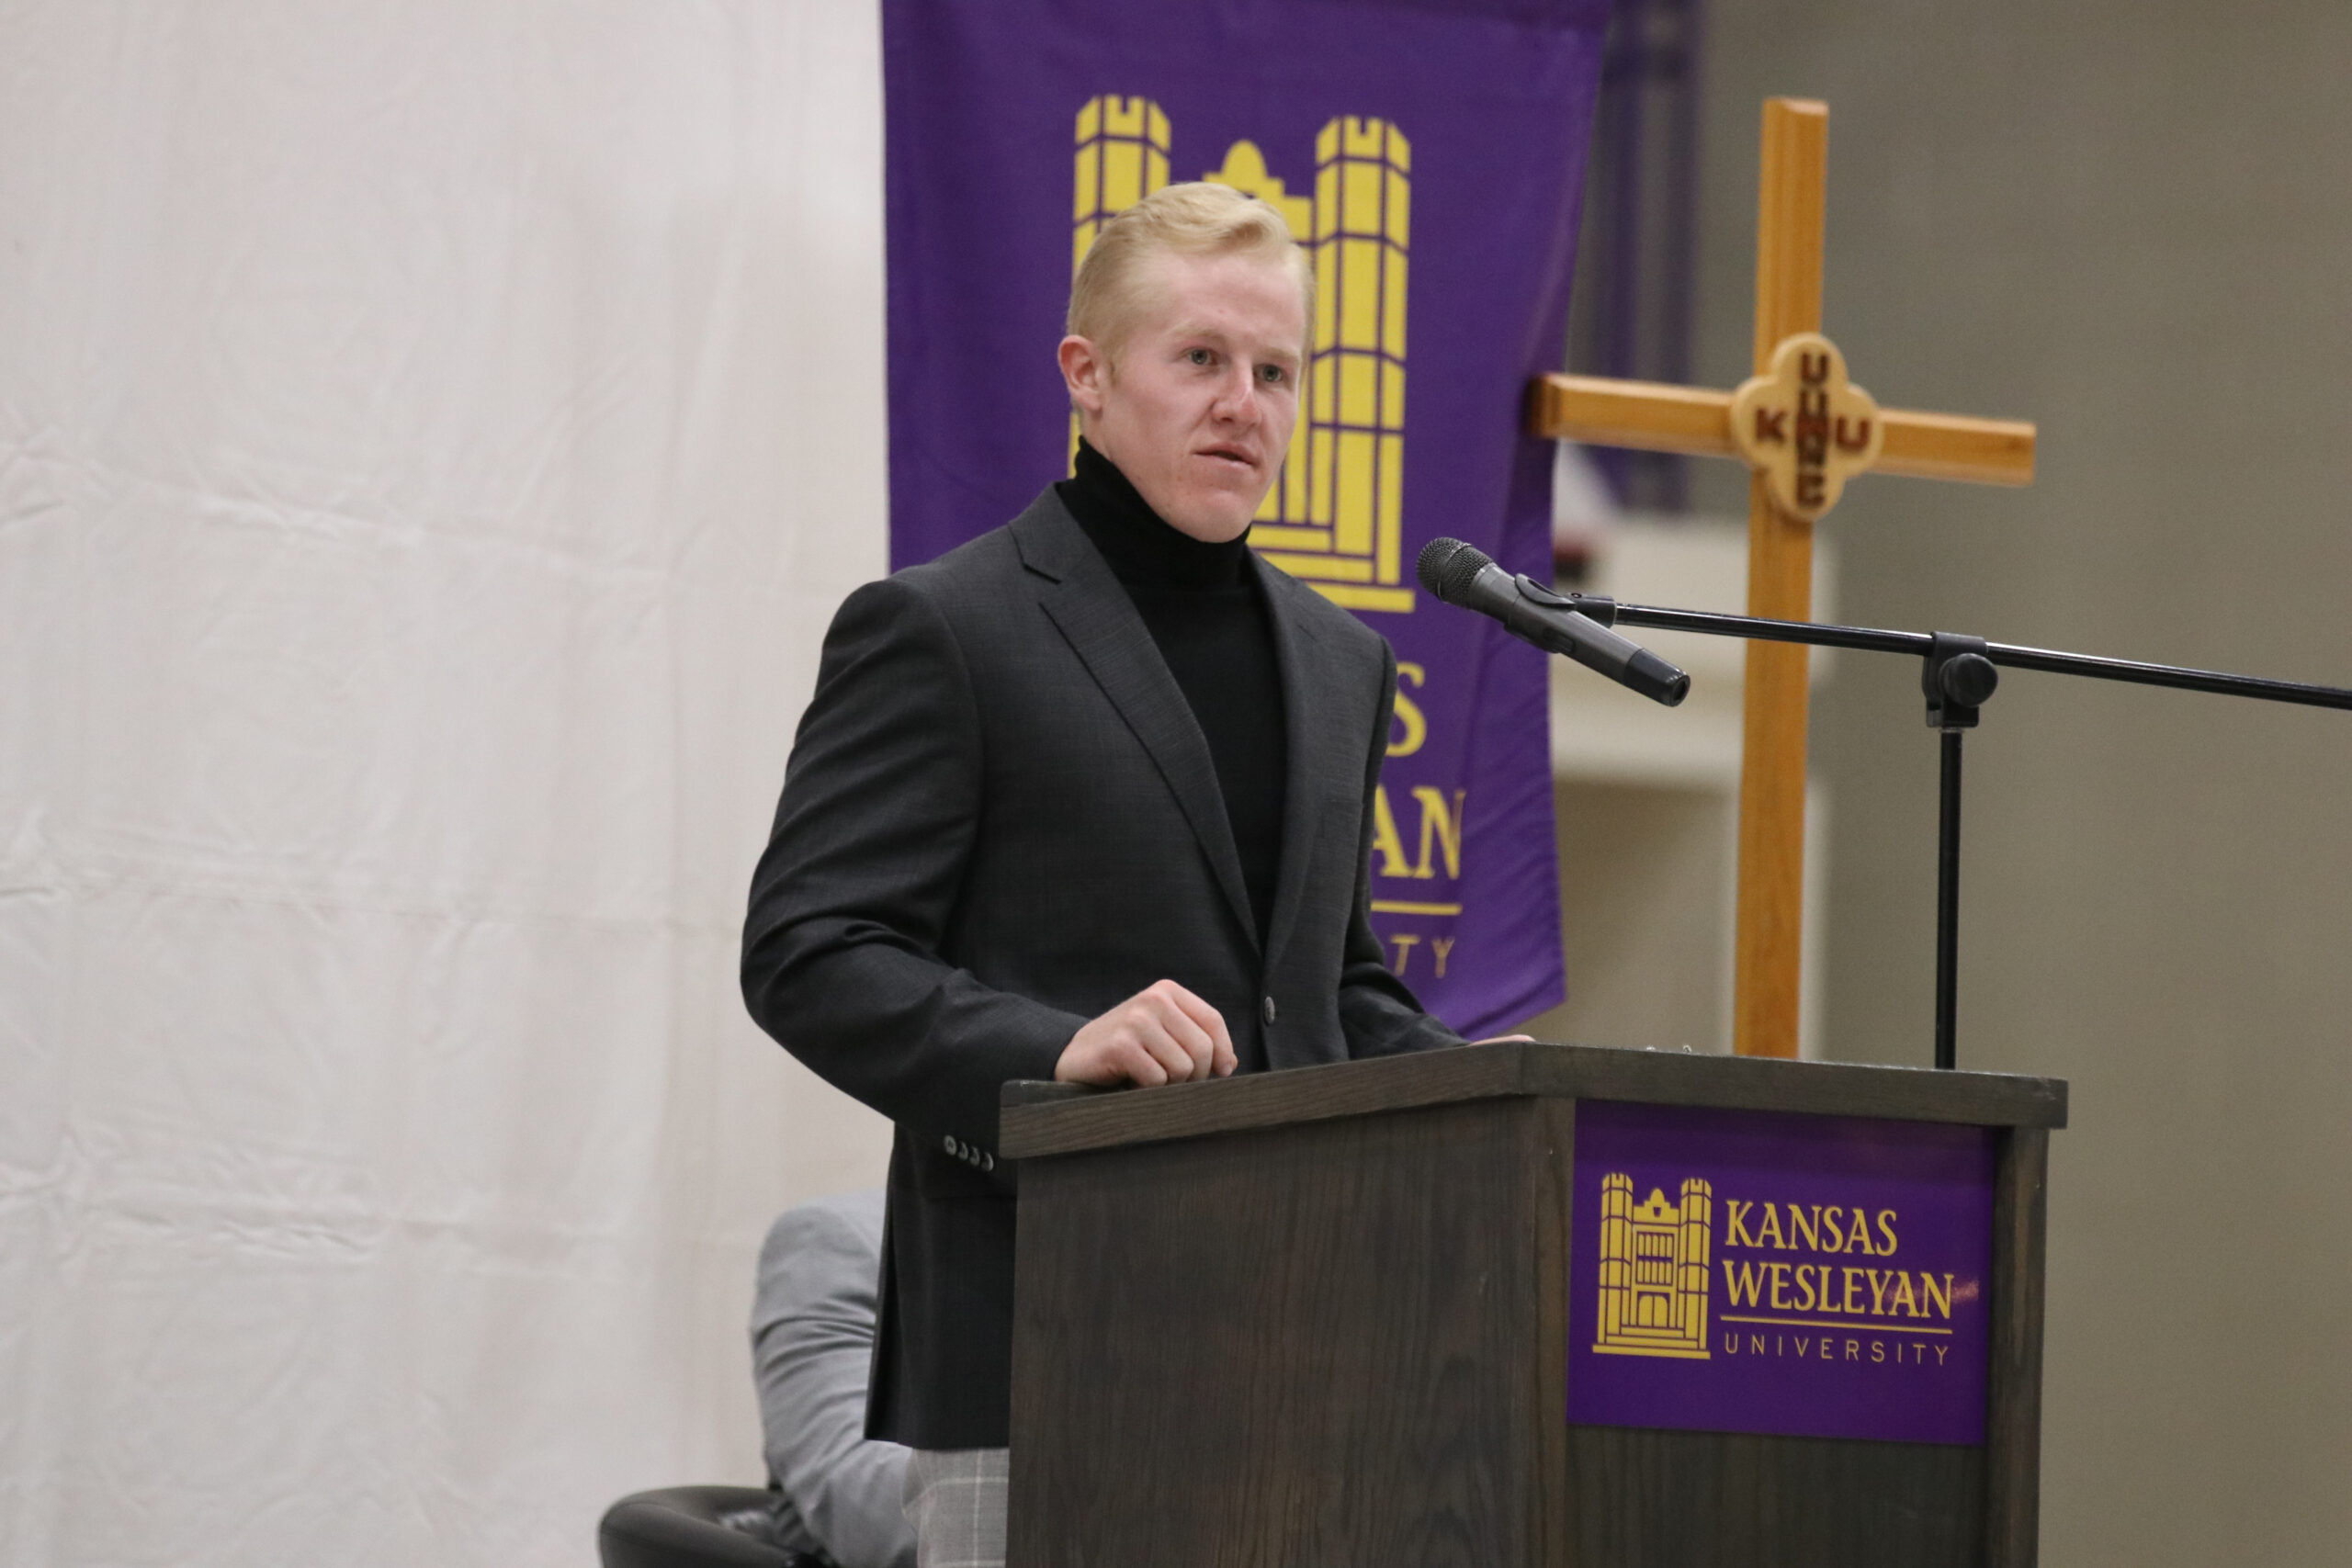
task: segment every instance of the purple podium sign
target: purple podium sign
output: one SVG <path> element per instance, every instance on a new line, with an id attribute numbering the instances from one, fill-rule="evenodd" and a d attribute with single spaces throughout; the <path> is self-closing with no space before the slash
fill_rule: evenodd
<path id="1" fill-rule="evenodd" d="M 1984 1441 L 1996 1135 L 1986 1129 L 1945 1124 L 1585 1101 L 1577 1106 L 1567 1409 L 1571 1423 L 1975 1445 Z"/>

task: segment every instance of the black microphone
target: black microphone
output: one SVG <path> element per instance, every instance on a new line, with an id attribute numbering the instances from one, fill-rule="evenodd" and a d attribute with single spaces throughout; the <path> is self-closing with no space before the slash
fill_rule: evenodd
<path id="1" fill-rule="evenodd" d="M 1418 558 L 1417 573 L 1422 586 L 1442 601 L 1484 614 L 1502 622 L 1513 635 L 1546 651 L 1562 654 L 1667 706 L 1678 705 L 1687 694 L 1690 679 L 1685 672 L 1577 611 L 1572 602 L 1521 576 L 1514 578 L 1476 547 L 1458 539 L 1441 537 L 1430 541 Z"/>

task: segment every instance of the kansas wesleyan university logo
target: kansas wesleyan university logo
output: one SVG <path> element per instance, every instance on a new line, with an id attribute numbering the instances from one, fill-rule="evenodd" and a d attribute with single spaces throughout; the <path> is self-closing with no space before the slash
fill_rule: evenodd
<path id="1" fill-rule="evenodd" d="M 1827 1116 L 1583 1100 L 1577 1105 L 1566 1407 L 1573 1424 L 1951 1443 L 1984 1440 L 1995 1135 L 1981 1128 Z"/>
<path id="2" fill-rule="evenodd" d="M 1707 1344 L 1713 1192 L 1710 1182 L 1692 1177 L 1680 1183 L 1680 1203 L 1671 1203 L 1656 1189 L 1638 1205 L 1634 1202 L 1632 1178 L 1621 1171 L 1604 1177 L 1600 1214 L 1597 1332 L 1592 1349 L 1604 1354 L 1699 1359 L 1711 1359 Z"/>

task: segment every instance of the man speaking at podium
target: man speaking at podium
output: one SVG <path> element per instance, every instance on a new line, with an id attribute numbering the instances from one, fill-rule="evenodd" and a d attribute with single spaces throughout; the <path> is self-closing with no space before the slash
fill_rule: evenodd
<path id="1" fill-rule="evenodd" d="M 1000 1087 L 1017 1078 L 1148 1087 L 1459 1043 L 1388 970 L 1367 912 L 1372 801 L 1390 729 L 1396 661 L 1385 639 L 1248 549 L 1250 522 L 1282 468 L 1299 408 L 1314 278 L 1276 210 L 1218 185 L 1166 186 L 1107 223 L 1077 274 L 1058 359 L 1083 435 L 1073 471 L 1005 526 L 851 594 L 832 622 L 749 905 L 741 976 L 752 1017 L 803 1062 L 896 1123 L 868 1435 L 912 1447 L 906 1498 L 924 1568 L 1001 1562 L 1009 1440 L 1015 1183 L 995 1154 Z"/>

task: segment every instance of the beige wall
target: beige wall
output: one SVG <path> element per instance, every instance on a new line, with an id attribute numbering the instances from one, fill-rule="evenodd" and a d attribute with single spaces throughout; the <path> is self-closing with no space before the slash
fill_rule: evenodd
<path id="1" fill-rule="evenodd" d="M 1824 96 L 1832 107 L 1826 326 L 1885 404 L 2033 417 L 2041 423 L 2041 478 L 2026 492 L 1865 479 L 1833 517 L 1847 619 L 2352 684 L 2352 9 L 2335 0 L 2251 7 L 1999 0 L 1971 6 L 1764 3 L 1716 9 L 1706 60 L 1700 375 L 1728 386 L 1747 372 L 1757 112 L 1769 92 Z M 2072 1081 L 2075 1116 L 2053 1157 L 2043 1546 L 2051 1563 L 2339 1563 L 2352 1554 L 2352 1096 L 2344 1062 L 2352 995 L 2352 716 L 2011 673 L 1970 748 L 1960 1050 L 1963 1066 L 2049 1073 Z M 1829 1055 L 1923 1065 L 1929 1055 L 1935 761 L 1910 663 L 1850 658 L 1818 700 L 1813 753 L 1838 804 L 1830 876 L 1826 1015 Z M 1739 508 L 1736 475 L 1712 473 L 1701 498 L 1713 511 Z"/>
<path id="2" fill-rule="evenodd" d="M 1736 795 L 1729 788 L 1663 787 L 1558 777 L 1555 783 L 1562 928 L 1569 995 L 1564 1002 L 1518 1026 L 1539 1039 L 1715 1053 L 1728 1049 L 1732 916 L 1729 873 L 1735 863 Z"/>

